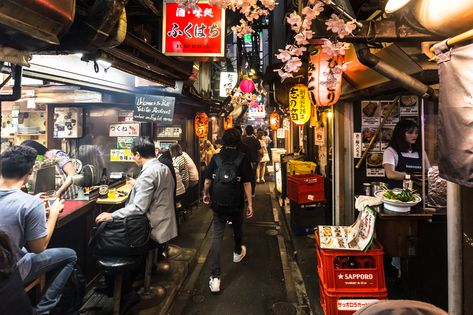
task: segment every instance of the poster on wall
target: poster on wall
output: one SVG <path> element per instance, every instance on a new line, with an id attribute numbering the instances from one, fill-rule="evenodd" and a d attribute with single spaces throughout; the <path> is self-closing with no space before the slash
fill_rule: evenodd
<path id="1" fill-rule="evenodd" d="M 208 4 L 208 1 L 199 1 L 197 6 L 194 10 L 180 8 L 178 2 L 168 1 L 163 2 L 163 25 L 162 48 L 164 54 L 172 56 L 194 56 L 223 57 L 225 54 L 225 10 L 215 5 Z"/>
<path id="2" fill-rule="evenodd" d="M 322 146 L 324 146 L 326 143 L 326 135 L 325 128 L 321 127 L 317 127 L 319 128 L 315 128 L 315 145 Z"/>
<path id="3" fill-rule="evenodd" d="M 109 136 L 112 137 L 122 137 L 120 136 L 129 137 L 135 137 L 140 136 L 140 124 L 138 123 L 123 123 L 119 124 L 111 124 L 109 127 Z"/>
<path id="4" fill-rule="evenodd" d="M 411 96 L 405 95 L 400 97 L 400 114 L 404 116 L 418 116 L 419 113 L 418 108 L 418 97 L 416 96 Z"/>
<path id="5" fill-rule="evenodd" d="M 130 149 L 134 139 L 134 137 L 118 137 L 117 140 L 117 149 Z"/>
<path id="6" fill-rule="evenodd" d="M 375 135 L 377 127 L 362 126 L 361 136 L 362 138 L 362 149 L 363 151 L 367 150 L 368 146 L 372 139 Z M 381 144 L 379 141 L 379 134 L 378 137 L 376 141 L 371 148 L 371 151 L 380 151 L 381 149 Z"/>
<path id="7" fill-rule="evenodd" d="M 400 108 L 397 102 L 395 105 L 392 101 L 380 101 L 382 112 L 382 114 L 380 122 L 387 114 L 393 105 L 394 107 L 389 116 L 385 119 L 384 126 L 394 126 L 399 122 L 400 112 Z"/>
<path id="8" fill-rule="evenodd" d="M 130 149 L 112 149 L 110 152 L 110 161 L 113 162 L 133 162 L 133 155 Z"/>
<path id="9" fill-rule="evenodd" d="M 83 129 L 83 109 L 78 107 L 54 107 L 54 138 L 78 138 L 82 137 Z"/>
<path id="10" fill-rule="evenodd" d="M 379 126 L 381 117 L 381 103 L 378 101 L 363 101 L 361 102 L 362 112 L 362 125 L 368 127 L 368 126 L 375 127 Z"/>
<path id="11" fill-rule="evenodd" d="M 238 79 L 238 73 L 236 72 L 220 72 L 220 76 L 219 95 L 221 97 L 227 97 L 235 86 L 236 86 Z"/>
<path id="12" fill-rule="evenodd" d="M 383 159 L 383 153 L 379 152 L 375 152 L 371 153 L 368 153 L 366 157 L 366 176 L 369 177 L 384 177 L 385 175 L 385 171 L 382 165 Z"/>

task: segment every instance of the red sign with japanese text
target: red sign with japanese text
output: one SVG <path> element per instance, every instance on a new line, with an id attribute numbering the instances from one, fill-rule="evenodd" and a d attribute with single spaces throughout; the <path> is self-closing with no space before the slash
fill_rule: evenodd
<path id="1" fill-rule="evenodd" d="M 200 56 L 223 57 L 225 54 L 225 10 L 211 5 L 207 2 L 203 1 L 198 1 L 198 8 L 194 10 L 179 8 L 177 3 L 171 2 L 164 2 L 163 23 L 163 53 L 167 55 L 176 56 Z"/>

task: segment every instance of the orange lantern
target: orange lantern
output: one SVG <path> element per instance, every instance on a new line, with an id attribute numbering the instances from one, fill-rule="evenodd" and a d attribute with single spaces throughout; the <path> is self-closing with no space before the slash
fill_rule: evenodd
<path id="1" fill-rule="evenodd" d="M 224 119 L 224 130 L 225 130 L 233 128 L 233 121 L 232 116 L 229 116 Z"/>
<path id="2" fill-rule="evenodd" d="M 308 86 L 301 84 L 297 84 L 289 90 L 289 107 L 291 120 L 297 125 L 303 125 L 310 119 L 311 113 L 311 105 L 308 94 Z"/>
<path id="3" fill-rule="evenodd" d="M 206 138 L 208 134 L 208 116 L 203 112 L 197 112 L 194 121 L 195 133 L 198 138 Z"/>
<path id="4" fill-rule="evenodd" d="M 322 47 L 319 45 L 315 46 L 310 54 L 308 75 L 309 79 L 308 88 L 309 86 L 309 96 L 312 103 L 316 106 L 330 106 L 335 104 L 338 100 L 341 94 L 342 74 L 342 67 L 344 59 L 343 55 L 332 56 L 322 51 Z"/>
<path id="5" fill-rule="evenodd" d="M 270 115 L 270 128 L 275 131 L 275 130 L 279 129 L 280 125 L 280 115 L 278 113 L 274 112 Z"/>

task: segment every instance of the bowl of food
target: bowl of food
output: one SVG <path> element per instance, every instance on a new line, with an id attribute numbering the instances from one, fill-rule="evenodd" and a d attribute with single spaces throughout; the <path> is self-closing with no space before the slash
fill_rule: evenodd
<path id="1" fill-rule="evenodd" d="M 380 167 L 382 166 L 383 158 L 383 153 L 369 153 L 367 157 L 367 162 L 368 166 L 373 167 Z"/>
<path id="2" fill-rule="evenodd" d="M 418 194 L 416 194 L 409 190 L 398 189 L 389 190 L 384 190 L 378 191 L 375 195 L 383 200 L 384 205 L 384 209 L 387 210 L 397 212 L 403 212 L 401 213 L 409 212 L 413 206 L 417 205 L 422 199 Z"/>

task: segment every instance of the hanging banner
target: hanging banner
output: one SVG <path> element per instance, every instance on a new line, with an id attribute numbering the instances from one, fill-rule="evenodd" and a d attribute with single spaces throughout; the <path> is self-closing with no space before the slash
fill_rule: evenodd
<path id="1" fill-rule="evenodd" d="M 188 9 L 179 8 L 177 2 L 165 1 L 163 4 L 163 37 L 162 47 L 164 55 L 179 56 L 196 56 L 223 57 L 225 54 L 225 10 L 215 5 L 211 5 L 206 1 L 199 1 L 197 9 L 192 10 Z"/>
<path id="2" fill-rule="evenodd" d="M 473 44 L 450 49 L 446 54 L 440 54 L 439 60 L 445 60 L 439 64 L 439 78 L 440 82 L 439 105 L 440 122 L 439 135 L 439 171 L 442 178 L 466 187 L 473 187 L 473 154 L 471 154 L 473 146 L 473 135 L 471 126 L 473 125 L 473 75 Z"/>
<path id="3" fill-rule="evenodd" d="M 264 104 L 258 104 L 258 106 L 253 106 L 248 109 L 248 117 L 252 119 L 264 119 L 266 115 L 265 106 Z"/>
<path id="4" fill-rule="evenodd" d="M 290 116 L 292 121 L 297 125 L 303 125 L 310 119 L 311 113 L 311 106 L 310 101 L 308 95 L 308 87 L 302 84 L 297 84 L 289 90 L 289 102 Z"/>
<path id="5" fill-rule="evenodd" d="M 144 95 L 140 96 L 135 96 L 135 105 L 133 115 L 133 121 L 150 121 L 159 123 L 159 125 L 171 125 L 173 122 L 175 99 L 174 97 L 159 96 L 149 95 Z"/>
<path id="6" fill-rule="evenodd" d="M 203 112 L 197 112 L 195 116 L 194 121 L 194 125 L 195 133 L 198 138 L 206 138 L 208 135 L 208 116 Z"/>
<path id="7" fill-rule="evenodd" d="M 237 72 L 220 72 L 220 77 L 219 96 L 222 97 L 227 97 L 235 86 L 236 86 L 238 80 L 238 76 Z"/>

